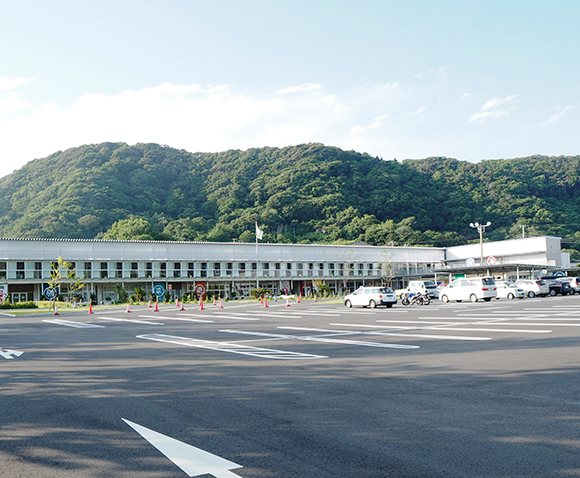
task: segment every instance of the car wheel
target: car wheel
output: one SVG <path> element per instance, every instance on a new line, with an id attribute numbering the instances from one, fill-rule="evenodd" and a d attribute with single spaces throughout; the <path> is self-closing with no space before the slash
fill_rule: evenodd
<path id="1" fill-rule="evenodd" d="M 515 298 L 513 293 L 509 293 L 507 297 L 508 299 L 513 300 Z"/>
<path id="2" fill-rule="evenodd" d="M 389 303 L 387 304 L 386 305 L 387 308 L 392 308 L 393 306 L 393 304 L 391 303 Z"/>
<path id="3" fill-rule="evenodd" d="M 448 296 L 444 295 L 441 296 L 441 301 L 448 304 L 449 300 Z"/>
<path id="4" fill-rule="evenodd" d="M 369 303 L 369 307 L 374 309 L 375 307 L 376 309 L 376 302 L 373 300 L 372 299 Z"/>
<path id="5" fill-rule="evenodd" d="M 352 306 L 352 304 L 350 300 L 346 300 L 345 302 L 345 306 L 348 308 L 351 308 Z"/>
<path id="6" fill-rule="evenodd" d="M 556 291 L 552 289 L 553 290 L 550 290 L 549 294 L 550 296 L 554 296 L 556 295 Z"/>
<path id="7" fill-rule="evenodd" d="M 471 294 L 469 298 L 471 302 L 477 302 L 478 300 L 477 296 L 475 294 Z"/>
<path id="8" fill-rule="evenodd" d="M 569 294 L 571 295 L 574 295 L 576 291 L 573 289 L 572 288 Z"/>
<path id="9" fill-rule="evenodd" d="M 534 298 L 536 295 L 533 291 L 529 291 L 528 293 L 528 297 L 530 298 Z"/>

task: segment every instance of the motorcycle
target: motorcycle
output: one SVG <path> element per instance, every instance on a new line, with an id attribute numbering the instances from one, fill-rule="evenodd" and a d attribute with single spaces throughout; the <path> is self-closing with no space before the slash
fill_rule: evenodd
<path id="1" fill-rule="evenodd" d="M 424 295 L 420 293 L 408 293 L 402 295 L 401 301 L 402 305 L 406 306 L 411 305 L 430 305 L 430 299 L 428 295 Z"/>

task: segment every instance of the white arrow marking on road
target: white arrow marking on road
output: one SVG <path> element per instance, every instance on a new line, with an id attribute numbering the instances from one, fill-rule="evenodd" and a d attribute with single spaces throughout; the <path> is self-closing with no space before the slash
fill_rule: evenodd
<path id="1" fill-rule="evenodd" d="M 210 474 L 217 478 L 240 478 L 229 470 L 243 467 L 240 465 L 170 437 L 159 433 L 130 421 L 123 418 L 121 419 L 131 427 L 190 477 L 198 476 L 206 474 Z"/>
<path id="2" fill-rule="evenodd" d="M 23 354 L 23 352 L 6 349 L 0 349 L 0 355 L 4 357 L 6 359 L 13 359 L 16 357 L 18 357 Z"/>

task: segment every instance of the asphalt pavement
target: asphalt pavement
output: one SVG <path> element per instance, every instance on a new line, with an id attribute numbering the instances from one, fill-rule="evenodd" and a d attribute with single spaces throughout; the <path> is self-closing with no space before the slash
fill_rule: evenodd
<path id="1" fill-rule="evenodd" d="M 268 307 L 258 304 L 225 303 L 223 310 L 209 303 L 202 312 L 195 304 L 161 306 L 158 312 L 142 306 L 130 310 L 82 311 L 19 317 L 0 315 L 0 477 L 157 478 L 196 476 L 223 478 L 534 477 L 580 477 L 580 295 L 571 296 L 470 303 L 456 303 L 372 309 L 347 309 L 338 302 L 270 302 Z"/>

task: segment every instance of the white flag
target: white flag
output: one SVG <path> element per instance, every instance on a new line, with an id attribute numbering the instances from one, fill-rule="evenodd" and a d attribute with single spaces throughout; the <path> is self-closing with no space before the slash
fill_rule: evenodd
<path id="1" fill-rule="evenodd" d="M 256 221 L 256 239 L 258 240 L 262 240 L 264 231 L 260 229 L 259 228 Z"/>

